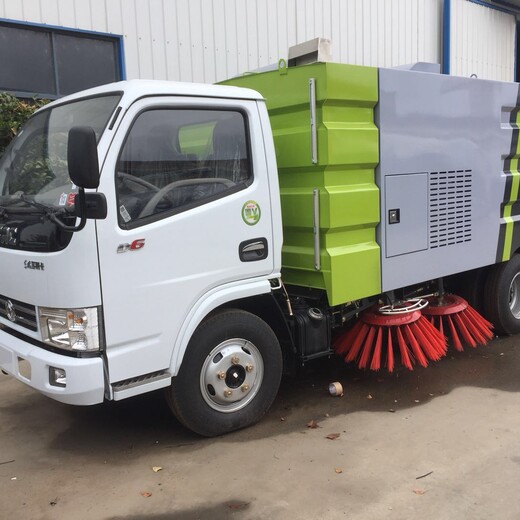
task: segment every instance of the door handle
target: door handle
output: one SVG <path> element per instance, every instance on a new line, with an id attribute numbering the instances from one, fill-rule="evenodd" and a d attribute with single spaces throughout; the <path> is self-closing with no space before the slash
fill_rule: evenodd
<path id="1" fill-rule="evenodd" d="M 268 257 L 268 244 L 266 238 L 260 237 L 262 238 L 257 238 L 248 240 L 240 243 L 239 248 L 239 257 L 242 262 L 249 262 L 262 260 Z"/>

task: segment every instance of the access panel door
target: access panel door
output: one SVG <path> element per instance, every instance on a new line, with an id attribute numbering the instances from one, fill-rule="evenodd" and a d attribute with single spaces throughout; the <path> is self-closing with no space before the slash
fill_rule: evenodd
<path id="1" fill-rule="evenodd" d="M 191 309 L 210 292 L 220 287 L 270 274 L 273 270 L 271 213 L 265 154 L 261 139 L 251 140 L 250 135 L 262 136 L 256 102 L 215 99 L 164 97 L 159 99 L 148 98 L 135 103 L 126 114 L 115 138 L 103 169 L 100 190 L 110 195 L 109 218 L 98 222 L 100 260 L 110 381 L 117 382 L 169 367 L 172 349 L 179 330 Z"/>
<path id="2" fill-rule="evenodd" d="M 416 173 L 414 174 L 388 175 L 385 178 L 386 226 L 386 258 L 427 249 L 428 245 L 428 217 L 427 213 L 428 205 L 428 173 Z"/>

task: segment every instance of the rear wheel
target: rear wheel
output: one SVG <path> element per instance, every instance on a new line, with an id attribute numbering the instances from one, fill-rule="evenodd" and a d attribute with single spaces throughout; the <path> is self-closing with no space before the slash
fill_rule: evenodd
<path id="1" fill-rule="evenodd" d="M 239 310 L 225 310 L 212 316 L 200 325 L 190 341 L 178 374 L 173 380 L 167 394 L 169 404 L 176 417 L 188 428 L 204 436 L 215 436 L 248 426 L 256 422 L 266 413 L 277 394 L 282 372 L 282 355 L 278 341 L 272 329 L 262 320 L 253 314 Z"/>
<path id="2" fill-rule="evenodd" d="M 520 255 L 515 253 L 509 261 L 497 265 L 493 267 L 489 274 L 486 282 L 484 299 L 486 315 L 490 321 L 494 324 L 496 332 L 500 334 L 515 334 L 520 332 Z"/>

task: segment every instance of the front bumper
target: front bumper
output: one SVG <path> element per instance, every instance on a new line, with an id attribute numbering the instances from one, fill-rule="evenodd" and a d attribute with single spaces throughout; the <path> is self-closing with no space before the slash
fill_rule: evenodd
<path id="1" fill-rule="evenodd" d="M 89 358 L 74 358 L 50 352 L 19 339 L 0 329 L 0 368 L 17 379 L 47 396 L 61 402 L 76 405 L 90 405 L 101 403 L 104 398 L 104 381 L 103 362 L 101 357 Z M 52 386 L 49 381 L 49 371 L 50 367 L 62 368 L 66 371 L 67 382 L 65 387 Z"/>

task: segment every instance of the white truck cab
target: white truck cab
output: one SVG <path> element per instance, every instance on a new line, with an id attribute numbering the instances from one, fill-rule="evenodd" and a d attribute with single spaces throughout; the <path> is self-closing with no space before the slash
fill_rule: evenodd
<path id="1" fill-rule="evenodd" d="M 273 330 L 255 314 L 246 311 L 248 306 L 262 307 L 265 297 L 280 285 L 282 230 L 276 164 L 271 130 L 263 99 L 257 92 L 242 88 L 149 81 L 127 81 L 100 87 L 59 100 L 38 111 L 11 144 L 0 162 L 0 369 L 48 396 L 69 404 L 86 405 L 121 399 L 167 386 L 172 409 L 184 424 L 204 435 L 214 435 L 249 424 L 264 414 L 275 397 L 282 371 L 281 350 Z"/>

